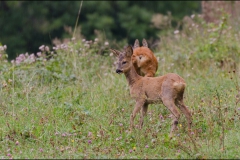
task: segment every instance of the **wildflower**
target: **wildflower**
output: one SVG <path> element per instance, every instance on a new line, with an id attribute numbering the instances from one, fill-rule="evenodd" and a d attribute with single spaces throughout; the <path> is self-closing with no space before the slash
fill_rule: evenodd
<path id="1" fill-rule="evenodd" d="M 3 47 L 5 51 L 7 49 L 7 45 L 5 45 Z"/>
<path id="2" fill-rule="evenodd" d="M 90 45 L 88 44 L 84 44 L 85 47 L 90 47 Z"/>
<path id="3" fill-rule="evenodd" d="M 38 48 L 42 51 L 44 51 L 44 47 L 46 46 L 42 45 Z"/>
<path id="4" fill-rule="evenodd" d="M 49 47 L 47 46 L 45 46 L 45 51 L 49 52 L 47 51 L 49 51 Z"/>
<path id="5" fill-rule="evenodd" d="M 37 52 L 37 56 L 41 57 L 39 56 L 41 56 L 41 52 Z"/>
<path id="6" fill-rule="evenodd" d="M 91 144 L 93 142 L 90 140 L 88 140 L 88 144 Z"/>
<path id="7" fill-rule="evenodd" d="M 88 137 L 91 137 L 92 136 L 92 132 L 89 132 L 88 135 Z"/>
<path id="8" fill-rule="evenodd" d="M 179 30 L 175 30 L 174 33 L 174 34 L 178 34 L 179 32 Z"/>
<path id="9" fill-rule="evenodd" d="M 119 123 L 119 126 L 123 126 L 123 124 L 121 123 Z"/>
<path id="10" fill-rule="evenodd" d="M 117 138 L 116 137 L 116 141 L 117 141 L 123 138 L 121 137 Z"/>
<path id="11" fill-rule="evenodd" d="M 94 38 L 96 39 L 93 41 L 98 42 L 98 38 Z"/>
<path id="12" fill-rule="evenodd" d="M 41 152 L 43 152 L 43 149 L 41 148 L 38 150 Z"/>
<path id="13" fill-rule="evenodd" d="M 107 41 L 103 44 L 107 46 L 110 44 L 107 42 Z"/>
<path id="14" fill-rule="evenodd" d="M 132 153 L 134 151 L 130 149 L 129 152 L 130 153 Z"/>
<path id="15" fill-rule="evenodd" d="M 195 132 L 191 132 L 192 136 L 194 133 Z"/>
<path id="16" fill-rule="evenodd" d="M 19 141 L 15 141 L 17 142 L 14 144 L 19 145 Z"/>
<path id="17" fill-rule="evenodd" d="M 9 157 L 13 156 L 9 153 L 6 155 Z"/>
<path id="18" fill-rule="evenodd" d="M 74 41 L 76 38 L 74 37 L 70 40 Z"/>
<path id="19" fill-rule="evenodd" d="M 145 148 L 149 148 L 148 144 L 147 146 L 146 144 Z"/>
<path id="20" fill-rule="evenodd" d="M 134 151 L 136 151 L 136 147 L 134 145 L 133 150 Z"/>
<path id="21" fill-rule="evenodd" d="M 180 123 L 179 125 L 180 129 L 182 126 Z"/>
<path id="22" fill-rule="evenodd" d="M 193 13 L 191 16 L 192 20 L 195 16 Z"/>
<path id="23" fill-rule="evenodd" d="M 13 60 L 11 60 L 12 65 L 15 61 Z"/>
<path id="24" fill-rule="evenodd" d="M 65 137 L 66 135 L 67 134 L 63 133 L 62 136 Z"/>
<path id="25" fill-rule="evenodd" d="M 5 83 L 4 81 L 2 85 L 4 86 L 2 87 L 4 87 L 8 86 L 7 85 L 6 81 Z"/>
<path id="26" fill-rule="evenodd" d="M 72 138 L 71 142 L 73 143 L 74 141 Z"/>
<path id="27" fill-rule="evenodd" d="M 163 116 L 161 115 L 159 115 L 159 117 L 162 121 L 163 120 Z"/>

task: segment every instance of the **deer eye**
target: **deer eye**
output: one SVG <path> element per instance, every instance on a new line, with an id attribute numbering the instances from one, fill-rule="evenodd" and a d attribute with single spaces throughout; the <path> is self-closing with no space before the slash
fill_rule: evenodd
<path id="1" fill-rule="evenodd" d="M 122 64 L 126 64 L 128 62 L 124 61 L 123 60 Z"/>

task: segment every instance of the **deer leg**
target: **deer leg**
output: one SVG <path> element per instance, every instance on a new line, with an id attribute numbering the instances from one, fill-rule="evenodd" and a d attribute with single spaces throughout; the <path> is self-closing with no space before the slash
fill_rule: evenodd
<path id="1" fill-rule="evenodd" d="M 142 129 L 144 117 L 146 115 L 148 107 L 148 104 L 145 103 L 142 108 L 141 111 L 140 124 L 139 122 L 140 129 Z"/>
<path id="2" fill-rule="evenodd" d="M 137 112 L 139 112 L 143 106 L 145 102 L 143 101 L 137 101 L 135 105 L 134 109 L 130 117 L 130 131 L 132 131 L 132 129 L 134 126 L 134 120 L 136 116 Z"/>
<path id="3" fill-rule="evenodd" d="M 172 125 L 170 133 L 170 137 L 169 135 L 170 139 L 173 135 L 173 132 L 176 130 L 179 118 L 180 118 L 180 114 L 178 110 L 176 105 L 175 105 L 174 101 L 168 98 L 163 98 L 162 100 L 164 105 L 171 111 L 173 116 L 172 117 L 173 121 L 172 119 Z"/>
<path id="4" fill-rule="evenodd" d="M 178 101 L 177 102 L 177 103 L 181 111 L 182 111 L 186 118 L 188 122 L 188 129 L 190 132 L 192 125 L 192 117 L 190 112 L 186 106 L 184 104 L 182 100 Z"/>

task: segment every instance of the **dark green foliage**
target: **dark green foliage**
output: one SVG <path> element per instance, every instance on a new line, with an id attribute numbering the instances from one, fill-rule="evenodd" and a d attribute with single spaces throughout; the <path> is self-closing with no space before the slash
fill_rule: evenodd
<path id="1" fill-rule="evenodd" d="M 166 14 L 170 11 L 173 17 L 172 21 L 173 25 L 176 25 L 178 20 L 181 20 L 183 16 L 191 14 L 200 10 L 200 2 L 176 1 L 96 1 L 83 1 L 82 8 L 78 24 L 81 28 L 82 33 L 88 40 L 95 38 L 95 29 L 103 32 L 107 39 L 110 39 L 120 41 L 127 38 L 128 43 L 132 43 L 136 38 L 140 39 L 145 38 L 149 39 L 152 38 L 157 39 L 159 30 L 151 25 L 151 21 L 152 15 L 157 13 Z M 81 1 L 4 1 L 0 1 L 0 24 L 1 28 L 0 37 L 0 42 L 9 46 L 7 51 L 10 60 L 18 55 L 27 51 L 36 53 L 38 51 L 38 47 L 43 44 L 50 45 L 52 40 L 57 37 L 60 38 L 69 37 L 64 30 L 64 26 L 69 26 L 74 28 L 78 13 Z"/>

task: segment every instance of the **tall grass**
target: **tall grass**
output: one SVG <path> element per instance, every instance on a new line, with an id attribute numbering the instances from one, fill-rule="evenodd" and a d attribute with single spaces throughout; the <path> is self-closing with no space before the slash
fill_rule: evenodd
<path id="1" fill-rule="evenodd" d="M 66 44 L 57 46 L 51 52 L 41 46 L 41 53 L 36 57 L 26 55 L 12 63 L 6 62 L 3 56 L 0 60 L 0 91 L 0 121 L 1 125 L 0 132 L 0 158 L 109 158 L 205 158 L 239 158 L 240 136 L 238 132 L 240 128 L 239 117 L 240 112 L 239 99 L 240 95 L 239 84 L 239 56 L 240 49 L 238 44 L 239 30 L 234 28 L 223 18 L 220 24 L 206 24 L 196 16 L 192 24 L 176 34 L 170 33 L 166 36 L 162 36 L 162 41 L 159 47 L 154 51 L 159 60 L 159 69 L 156 75 L 160 75 L 170 72 L 175 72 L 182 76 L 187 82 L 187 87 L 184 98 L 186 104 L 193 114 L 193 127 L 192 138 L 187 135 L 185 118 L 181 117 L 179 127 L 171 141 L 168 136 L 171 122 L 170 113 L 163 105 L 151 105 L 144 121 L 144 125 L 142 130 L 135 129 L 132 133 L 128 132 L 130 115 L 132 111 L 134 103 L 129 96 L 129 92 L 125 76 L 116 74 L 114 64 L 115 58 L 108 50 L 108 44 L 98 39 L 94 41 L 88 41 L 80 39 L 73 40 Z M 97 54 L 100 48 L 103 54 Z M 1 55 L 5 55 L 3 50 Z"/>

